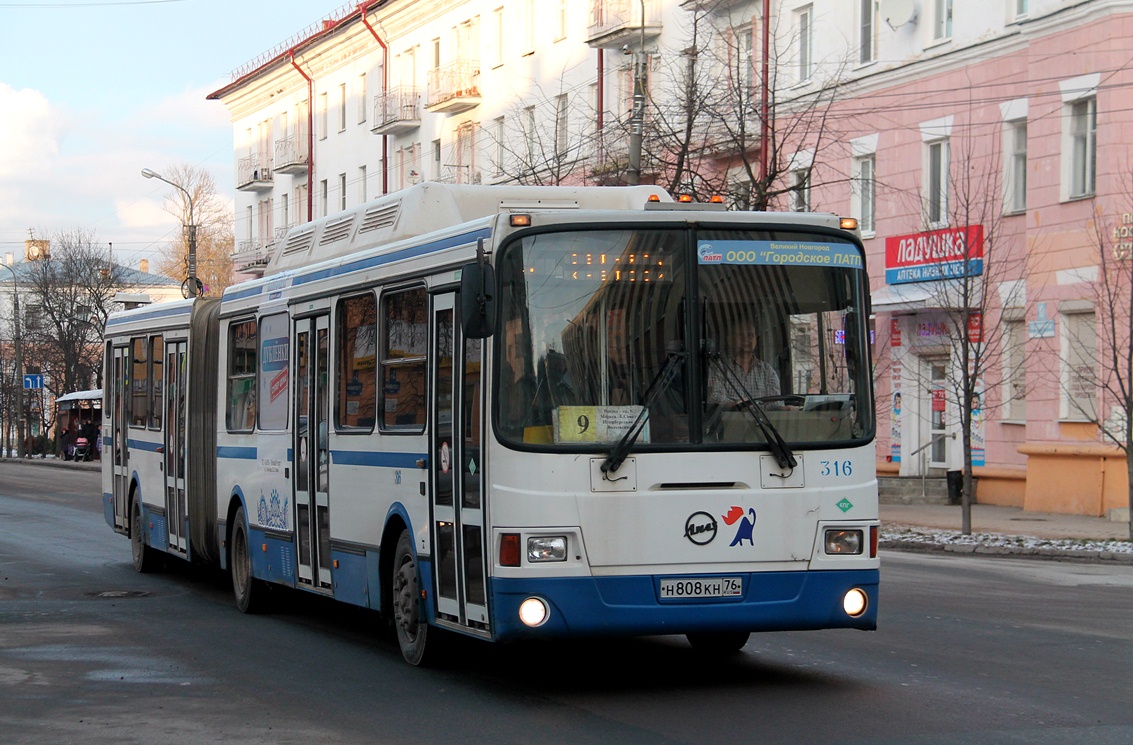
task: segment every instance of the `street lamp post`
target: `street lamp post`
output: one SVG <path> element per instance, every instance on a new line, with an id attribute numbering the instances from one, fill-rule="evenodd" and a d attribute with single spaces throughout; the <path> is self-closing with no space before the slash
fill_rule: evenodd
<path id="1" fill-rule="evenodd" d="M 25 455 L 24 430 L 23 368 L 22 337 L 18 288 L 18 281 L 15 270 L 10 264 L 0 264 L 11 272 L 13 281 L 12 289 L 13 293 L 14 334 L 15 370 L 16 385 L 15 387 L 17 419 L 17 449 L 18 457 L 22 459 Z"/>
<path id="2" fill-rule="evenodd" d="M 179 189 L 186 197 L 189 203 L 188 248 L 188 277 L 186 281 L 187 287 L 187 297 L 193 297 L 198 295 L 198 287 L 196 257 L 196 227 L 194 217 L 194 205 L 192 196 L 189 191 L 179 184 L 165 178 L 151 169 L 145 168 L 140 173 L 147 179 L 155 178 Z"/>

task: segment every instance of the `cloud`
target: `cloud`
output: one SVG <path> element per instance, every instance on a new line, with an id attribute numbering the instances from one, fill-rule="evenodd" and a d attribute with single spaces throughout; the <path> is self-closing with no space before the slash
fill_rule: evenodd
<path id="1" fill-rule="evenodd" d="M 66 131 L 66 120 L 39 91 L 28 89 L 17 90 L 4 83 L 0 82 L 0 142 L 0 177 L 6 180 L 18 177 L 40 175 L 50 171 L 60 151 L 60 140 Z"/>

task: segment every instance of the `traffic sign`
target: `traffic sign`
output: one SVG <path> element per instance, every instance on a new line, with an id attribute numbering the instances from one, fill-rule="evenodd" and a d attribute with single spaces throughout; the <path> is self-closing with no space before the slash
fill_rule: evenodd
<path id="1" fill-rule="evenodd" d="M 43 374 L 25 374 L 23 377 L 23 389 L 43 389 Z"/>

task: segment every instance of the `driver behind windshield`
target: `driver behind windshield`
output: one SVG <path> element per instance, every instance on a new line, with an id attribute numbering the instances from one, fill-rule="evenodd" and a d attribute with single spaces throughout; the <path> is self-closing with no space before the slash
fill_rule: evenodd
<path id="1" fill-rule="evenodd" d="M 723 406 L 727 410 L 738 410 L 744 406 L 744 391 L 754 399 L 770 396 L 774 397 L 782 394 L 779 376 L 771 365 L 759 357 L 759 336 L 752 321 L 745 319 L 732 326 L 726 347 L 717 364 L 710 366 L 707 383 L 708 391 L 708 402 Z M 742 390 L 736 391 L 736 382 L 742 386 Z"/>

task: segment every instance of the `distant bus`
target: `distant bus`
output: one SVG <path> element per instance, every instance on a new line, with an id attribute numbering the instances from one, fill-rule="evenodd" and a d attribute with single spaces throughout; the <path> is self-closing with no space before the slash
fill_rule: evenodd
<path id="1" fill-rule="evenodd" d="M 684 634 L 695 647 L 716 651 L 739 650 L 753 631 L 876 627 L 879 528 L 864 249 L 852 222 L 824 214 L 733 212 L 677 202 L 653 187 L 502 187 L 424 184 L 290 230 L 257 279 L 228 288 L 220 298 L 169 302 L 114 314 L 105 326 L 104 509 L 108 524 L 131 539 L 134 567 L 145 572 L 171 556 L 228 570 L 239 610 L 256 611 L 270 582 L 380 611 L 393 622 L 404 658 L 415 665 L 426 661 L 436 629 L 494 641 L 589 636 Z"/>

